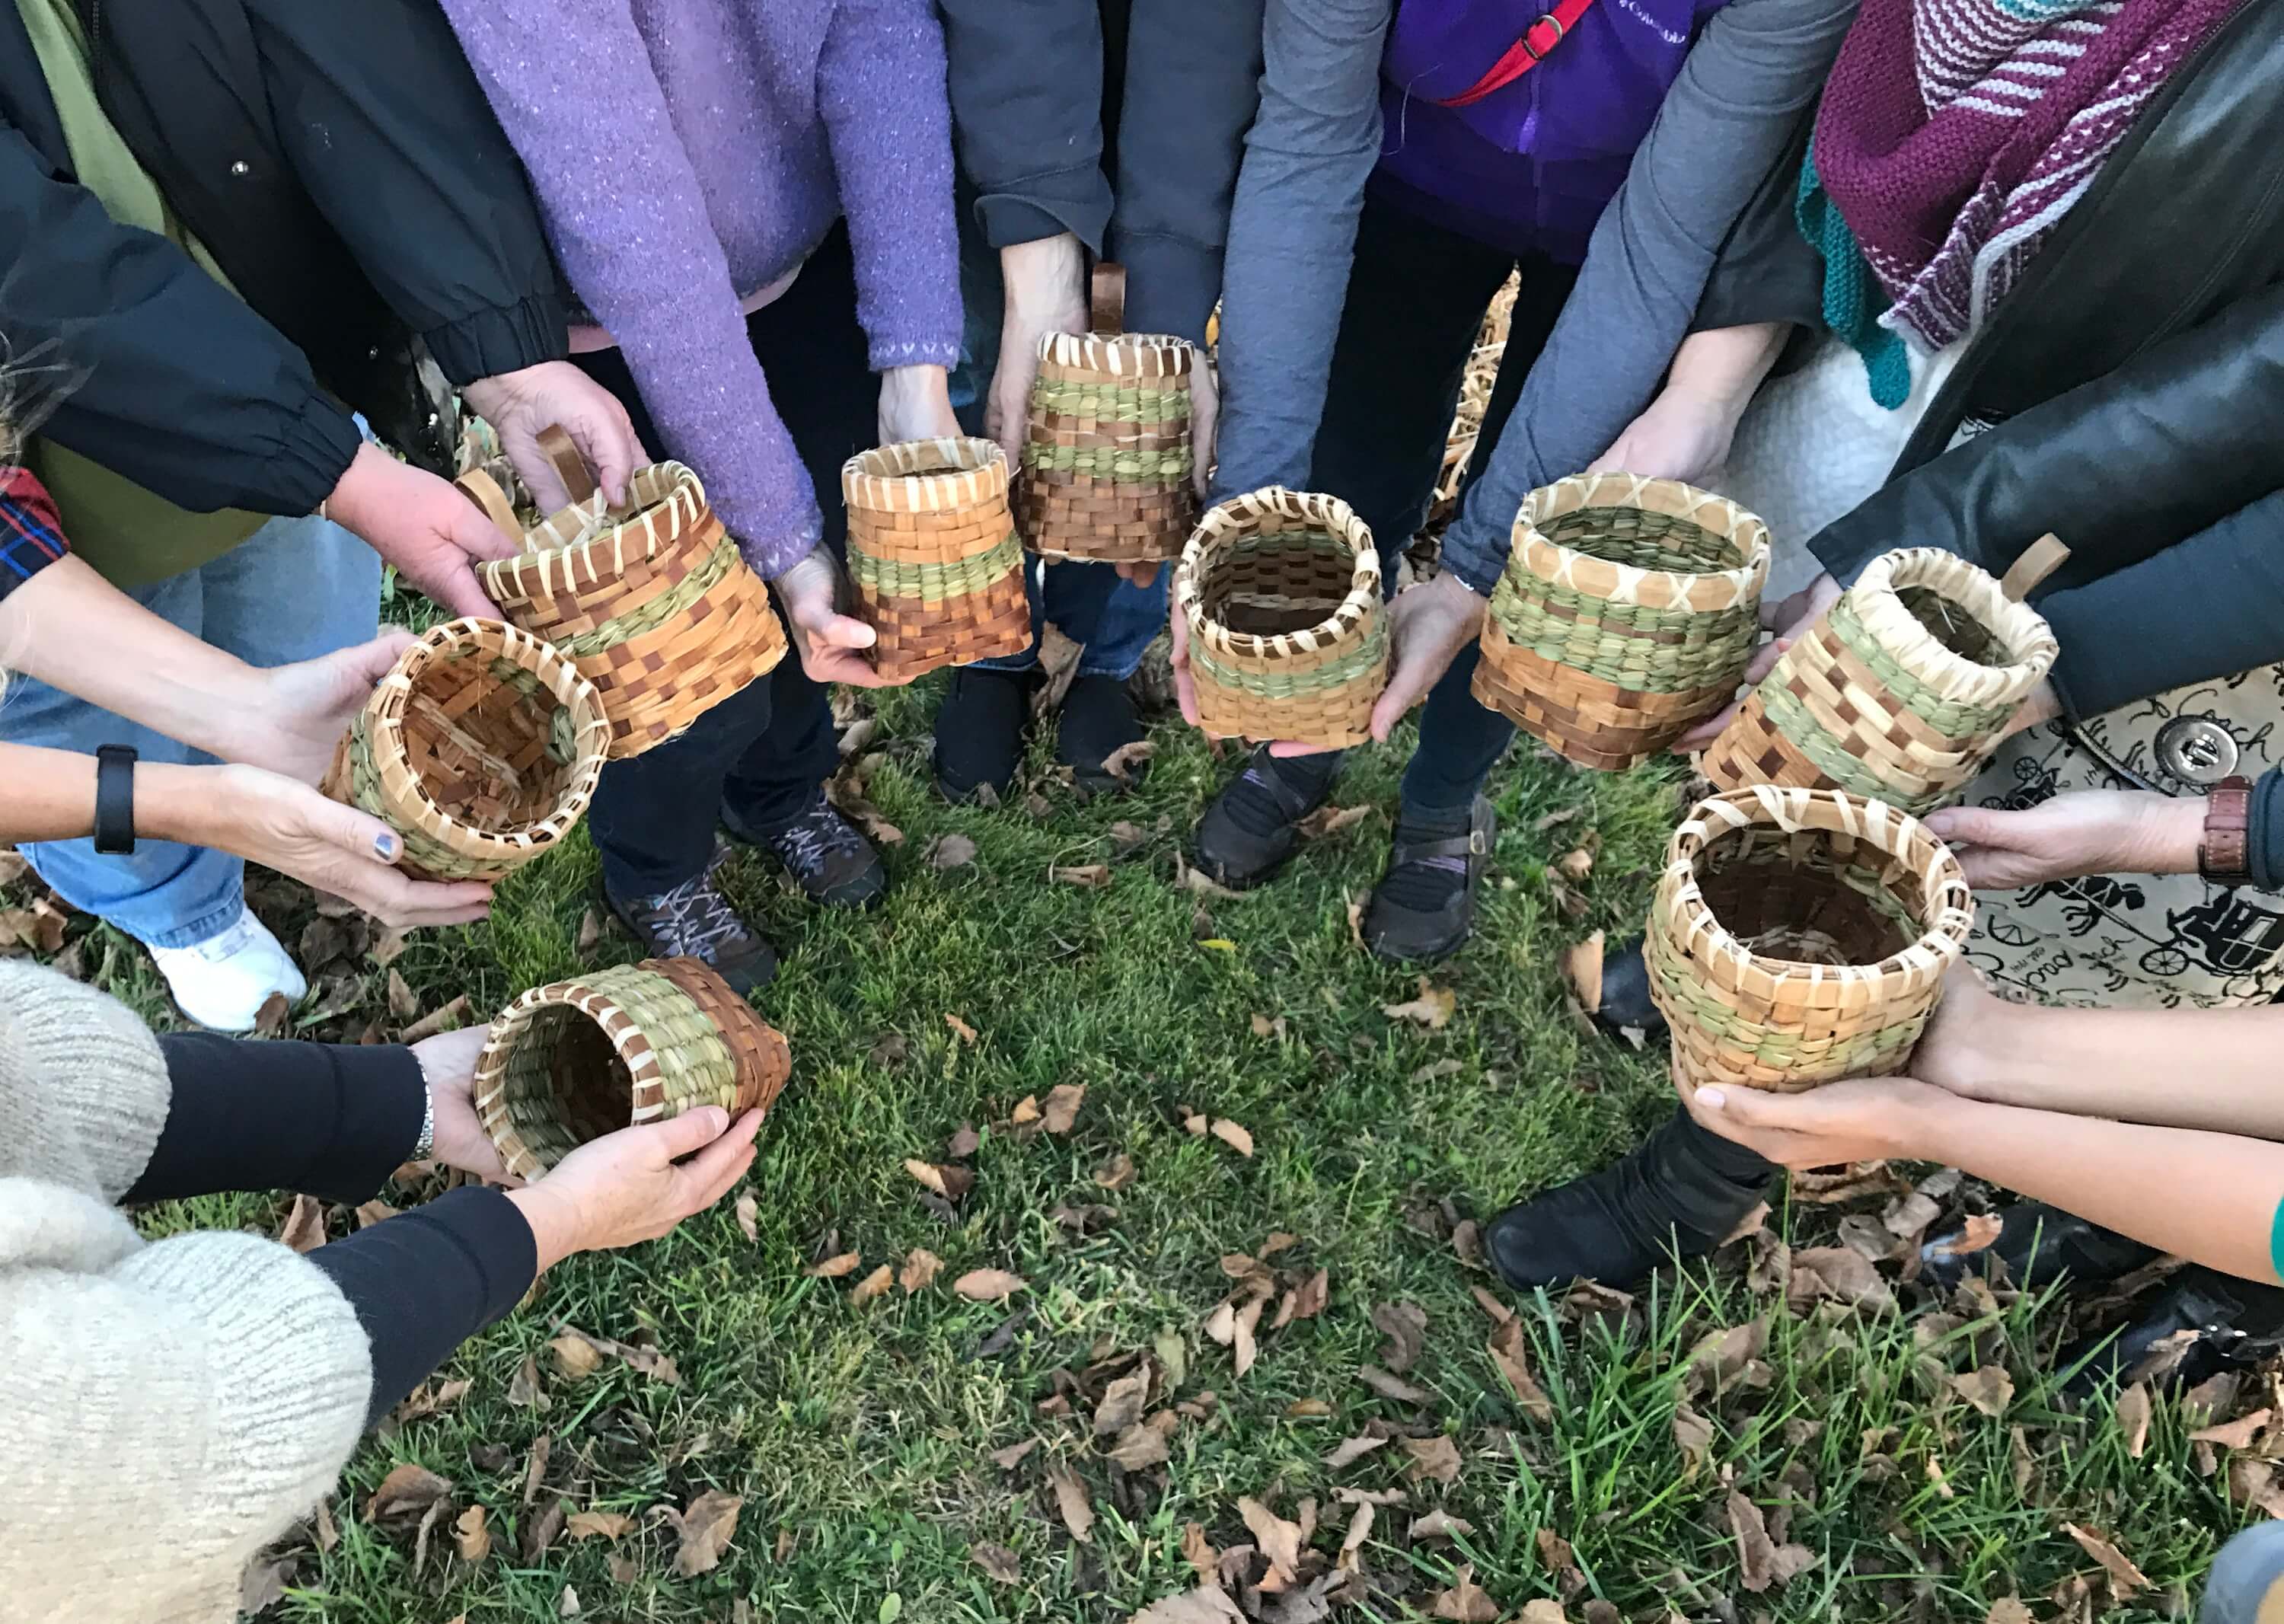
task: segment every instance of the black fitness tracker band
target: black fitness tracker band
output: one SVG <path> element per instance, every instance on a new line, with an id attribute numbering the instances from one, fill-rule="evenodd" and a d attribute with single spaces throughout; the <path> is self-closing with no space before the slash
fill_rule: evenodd
<path id="1" fill-rule="evenodd" d="M 94 849 L 101 855 L 129 855 L 136 849 L 133 785 L 138 751 L 127 746 L 107 745 L 97 749 L 97 788 L 93 837 Z"/>

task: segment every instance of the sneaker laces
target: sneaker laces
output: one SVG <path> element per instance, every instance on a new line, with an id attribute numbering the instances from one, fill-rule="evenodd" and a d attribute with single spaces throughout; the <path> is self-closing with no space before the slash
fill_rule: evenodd
<path id="1" fill-rule="evenodd" d="M 637 905 L 645 921 L 667 956 L 692 956 L 712 963 L 715 949 L 743 939 L 747 933 L 744 925 L 712 879 L 711 867 L 682 885 Z"/>
<path id="2" fill-rule="evenodd" d="M 819 875 L 834 855 L 853 853 L 862 843 L 862 838 L 820 792 L 790 823 L 765 833 L 766 841 L 787 868 L 802 878 Z"/>

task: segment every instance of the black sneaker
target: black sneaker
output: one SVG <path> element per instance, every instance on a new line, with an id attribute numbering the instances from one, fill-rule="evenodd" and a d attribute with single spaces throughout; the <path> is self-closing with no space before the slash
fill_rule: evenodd
<path id="1" fill-rule="evenodd" d="M 1469 808 L 1437 815 L 1400 811 L 1386 871 L 1373 892 L 1362 926 L 1368 949 L 1381 957 L 1401 962 L 1434 960 L 1444 956 L 1463 944 L 1472 931 L 1476 894 L 1496 831 L 1496 820 L 1489 801 L 1479 795 Z"/>
<path id="2" fill-rule="evenodd" d="M 1288 860 L 1298 844 L 1297 823 L 1324 803 L 1339 775 L 1342 756 L 1338 751 L 1282 759 L 1271 756 L 1265 744 L 1257 747 L 1245 769 L 1208 807 L 1196 832 L 1194 865 L 1223 886 L 1242 890 L 1261 883 Z"/>
<path id="3" fill-rule="evenodd" d="M 1008 793 L 1021 760 L 1036 674 L 970 667 L 954 669 L 935 718 L 934 752 L 936 783 L 941 794 L 956 802 L 973 800 L 988 786 L 1003 800 Z"/>
<path id="4" fill-rule="evenodd" d="M 1070 686 L 1060 709 L 1057 760 L 1074 769 L 1076 786 L 1090 794 L 1117 794 L 1132 788 L 1145 770 L 1141 763 L 1129 769 L 1123 777 L 1105 770 L 1104 762 L 1119 750 L 1143 738 L 1144 731 L 1126 681 L 1105 675 L 1081 675 Z"/>
<path id="5" fill-rule="evenodd" d="M 719 853 L 701 874 L 664 893 L 637 899 L 605 894 L 611 911 L 641 942 L 649 955 L 659 957 L 688 956 L 701 960 L 714 969 L 741 996 L 766 985 L 776 974 L 779 959 L 770 943 L 749 928 L 713 882 L 722 857 Z"/>
<path id="6" fill-rule="evenodd" d="M 2284 1330 L 2284 1289 L 2224 1274 L 2201 1265 L 2191 1265 L 2167 1279 L 2153 1295 L 2138 1305 L 2138 1319 L 2063 1351 L 2056 1365 L 2068 1372 L 2063 1391 L 2077 1396 L 2131 1378 L 2147 1360 L 2156 1365 L 2158 1392 L 2178 1393 L 2226 1370 L 2249 1370 L 2274 1356 L 2279 1330 Z"/>
<path id="7" fill-rule="evenodd" d="M 772 852 L 812 901 L 828 906 L 864 907 L 878 900 L 887 887 L 887 872 L 878 855 L 866 838 L 832 805 L 820 786 L 801 813 L 785 824 L 770 828 L 746 825 L 725 803 L 721 813 L 722 823 L 735 839 Z"/>
<path id="8" fill-rule="evenodd" d="M 1485 1248 L 1501 1276 L 1518 1291 L 1561 1286 L 1579 1278 L 1615 1286 L 1629 1285 L 1670 1258 L 1691 1259 L 1713 1251 L 1766 1193 L 1774 1172 L 1749 1182 L 1733 1180 L 1705 1160 L 1694 1142 L 1695 1124 L 1677 1114 L 1612 1166 L 1549 1191 L 1502 1212 L 1484 1231 Z"/>
<path id="9" fill-rule="evenodd" d="M 1951 1254 L 1944 1249 L 1958 1240 L 1957 1231 L 1929 1238 L 1921 1248 L 1922 1279 L 1948 1292 L 1973 1270 L 1994 1276 L 2002 1264 L 2006 1282 L 2032 1292 L 2065 1279 L 2079 1288 L 2100 1288 L 2157 1259 L 2158 1250 L 2043 1203 L 2025 1202 L 2002 1209 L 1999 1236 L 1988 1249 L 1963 1255 Z"/>
<path id="10" fill-rule="evenodd" d="M 1649 995 L 1649 980 L 1640 936 L 1614 945 L 1605 955 L 1602 966 L 1601 1003 L 1592 1019 L 1607 1033 L 1614 1036 L 1628 1027 L 1640 1031 L 1648 1039 L 1667 1035 L 1668 1023 Z"/>

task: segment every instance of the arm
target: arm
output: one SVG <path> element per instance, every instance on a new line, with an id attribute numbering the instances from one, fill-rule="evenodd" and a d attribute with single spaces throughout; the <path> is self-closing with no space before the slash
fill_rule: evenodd
<path id="1" fill-rule="evenodd" d="M 1099 255 L 1104 246 L 1113 205 L 1109 184 L 1102 170 L 1100 115 L 1104 53 L 1099 8 L 1046 0 L 939 0 L 947 60 L 950 106 L 964 174 L 976 191 L 975 215 L 989 246 L 997 249 L 1068 234 Z"/>

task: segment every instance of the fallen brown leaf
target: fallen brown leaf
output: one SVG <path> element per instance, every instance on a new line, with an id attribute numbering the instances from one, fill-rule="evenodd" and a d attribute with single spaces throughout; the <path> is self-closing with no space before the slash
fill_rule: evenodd
<path id="1" fill-rule="evenodd" d="M 1184 1524 L 1181 1550 L 1184 1559 L 1191 1565 L 1201 1581 L 1209 1584 L 1214 1582 L 1220 1558 L 1219 1550 L 1210 1543 L 1201 1525 L 1193 1520 Z"/>
<path id="2" fill-rule="evenodd" d="M 937 1255 L 924 1248 L 915 1248 L 907 1255 L 898 1277 L 900 1286 L 909 1293 L 918 1292 L 933 1283 L 942 1267 L 942 1261 Z"/>
<path id="3" fill-rule="evenodd" d="M 1059 1512 L 1067 1529 L 1075 1541 L 1081 1543 L 1091 1543 L 1091 1530 L 1095 1519 L 1089 1489 L 1082 1480 L 1061 1464 L 1051 1464 L 1047 1469 L 1047 1475 L 1056 1498 Z"/>
<path id="4" fill-rule="evenodd" d="M 420 1002 L 399 971 L 392 968 L 387 972 L 386 985 L 386 1003 L 392 1019 L 401 1025 L 408 1024 L 417 1019 L 420 1013 Z"/>
<path id="5" fill-rule="evenodd" d="M 1358 1436 L 1346 1439 L 1324 1457 L 1323 1463 L 1327 1468 L 1337 1471 L 1384 1447 L 1389 1440 L 1378 1437 Z"/>
<path id="6" fill-rule="evenodd" d="M 1049 1135 L 1063 1136 L 1072 1131 L 1086 1092 L 1085 1084 L 1060 1084 L 1051 1089 L 1043 1112 L 1043 1127 Z"/>
<path id="7" fill-rule="evenodd" d="M 1431 1394 L 1377 1367 L 1367 1364 L 1359 1367 L 1357 1373 L 1358 1380 L 1381 1396 L 1398 1402 L 1420 1404 L 1429 1401 Z"/>
<path id="8" fill-rule="evenodd" d="M 970 1559 L 997 1582 L 1010 1585 L 1019 1583 L 1021 1578 L 1020 1560 L 1013 1550 L 1003 1545 L 984 1543 L 970 1547 Z"/>
<path id="9" fill-rule="evenodd" d="M 1137 1173 L 1137 1167 L 1130 1156 L 1124 1152 L 1115 1152 L 1098 1167 L 1093 1175 L 1093 1181 L 1099 1187 L 1114 1191 L 1123 1188 L 1131 1183 Z"/>
<path id="10" fill-rule="evenodd" d="M 975 1175 L 972 1169 L 954 1164 L 935 1164 L 915 1158 L 907 1158 L 903 1164 L 909 1175 L 927 1190 L 951 1201 L 959 1201 L 972 1190 Z"/>
<path id="11" fill-rule="evenodd" d="M 1341 808 L 1327 803 L 1304 816 L 1295 826 L 1298 832 L 1304 839 L 1320 839 L 1359 824 L 1372 815 L 1373 808 L 1368 805 Z"/>
<path id="12" fill-rule="evenodd" d="M 1430 1598 L 1430 1616 L 1437 1620 L 1456 1620 L 1462 1624 L 1495 1624 L 1500 1612 L 1490 1597 L 1474 1583 L 1472 1566 L 1464 1565 L 1458 1569 L 1452 1587 L 1434 1592 Z"/>
<path id="13" fill-rule="evenodd" d="M 2152 1587 L 2147 1575 L 2103 1535 L 2073 1523 L 2064 1522 L 2061 1530 L 2070 1537 L 2110 1575 L 2114 1593 L 2122 1600 Z"/>
<path id="14" fill-rule="evenodd" d="M 852 1306 L 860 1306 L 887 1292 L 894 1282 L 894 1272 L 888 1265 L 883 1264 L 877 1267 L 851 1290 L 849 1300 Z"/>
<path id="15" fill-rule="evenodd" d="M 366 1503 L 364 1519 L 370 1523 L 406 1520 L 431 1507 L 451 1492 L 453 1482 L 416 1464 L 403 1463 L 387 1473 Z"/>
<path id="16" fill-rule="evenodd" d="M 1162 1599 L 1133 1616 L 1128 1624 L 1246 1624 L 1246 1616 L 1217 1585 L 1209 1583 L 1181 1595 Z"/>
<path id="17" fill-rule="evenodd" d="M 1210 1124 L 1210 1133 L 1248 1159 L 1253 1157 L 1255 1143 L 1250 1132 L 1236 1122 L 1226 1119 L 1216 1119 Z"/>
<path id="18" fill-rule="evenodd" d="M 1303 1320 L 1315 1317 L 1322 1313 L 1328 1302 L 1328 1269 L 1320 1268 L 1292 1289 L 1288 1295 L 1291 1309 L 1289 1320 Z"/>
<path id="19" fill-rule="evenodd" d="M 1471 1534 L 1475 1531 L 1474 1525 L 1439 1508 L 1412 1521 L 1407 1530 L 1406 1539 L 1451 1538 L 1460 1535 Z"/>
<path id="20" fill-rule="evenodd" d="M 947 1013 L 943 1018 L 945 1023 L 963 1044 L 972 1046 L 977 1042 L 979 1035 L 976 1030 L 958 1015 Z"/>
<path id="21" fill-rule="evenodd" d="M 481 1563 L 490 1554 L 492 1541 L 487 1524 L 487 1511 L 481 1504 L 469 1506 L 455 1522 L 455 1545 L 461 1559 L 471 1564 Z"/>
<path id="22" fill-rule="evenodd" d="M 1676 1446 L 1685 1462 L 1685 1475 L 1693 1475 L 1705 1462 L 1712 1442 L 1713 1428 L 1710 1421 L 1700 1414 L 1686 1401 L 1677 1403 L 1672 1426 Z"/>
<path id="23" fill-rule="evenodd" d="M 1154 756 L 1155 744 L 1146 739 L 1130 741 L 1110 753 L 1102 761 L 1102 771 L 1122 784 L 1130 780 L 1134 768 L 1148 762 Z"/>
<path id="24" fill-rule="evenodd" d="M 1461 1460 L 1455 1443 L 1448 1437 L 1440 1434 L 1428 1439 L 1407 1438 L 1402 1441 L 1413 1460 L 1405 1475 L 1413 1481 L 1429 1478 L 1447 1484 L 1455 1480 L 1460 1472 Z"/>
<path id="25" fill-rule="evenodd" d="M 861 1263 L 861 1253 L 852 1251 L 825 1258 L 803 1271 L 805 1277 L 828 1279 L 840 1278 L 854 1271 Z"/>
<path id="26" fill-rule="evenodd" d="M 674 1568 L 678 1577 L 690 1578 L 712 1571 L 721 1561 L 734 1538 L 743 1498 L 711 1487 L 696 1496 L 678 1516 L 669 1512 L 677 1527 L 679 1542 Z"/>
<path id="27" fill-rule="evenodd" d="M 1585 939 L 1565 949 L 1561 963 L 1562 974 L 1584 1013 L 1590 1017 L 1599 1012 L 1601 1005 L 1605 933 L 1599 929 Z"/>
<path id="28" fill-rule="evenodd" d="M 1051 866 L 1048 871 L 1050 881 L 1088 888 L 1107 887 L 1112 882 L 1111 870 L 1106 863 L 1094 864 Z"/>
<path id="29" fill-rule="evenodd" d="M 2125 1387 L 2118 1393 L 2113 1405 L 2113 1417 L 2124 1438 L 2129 1458 L 2139 1459 L 2144 1454 L 2152 1418 L 2152 1407 L 2147 1385 L 2137 1383 Z"/>
<path id="30" fill-rule="evenodd" d="M 1255 1536 L 1258 1550 L 1271 1563 L 1271 1577 L 1277 1581 L 1275 1589 L 1289 1585 L 1297 1578 L 1303 1533 L 1299 1525 L 1279 1517 L 1263 1503 L 1250 1497 L 1240 1497 L 1236 1504 L 1241 1519 Z"/>
<path id="31" fill-rule="evenodd" d="M 1162 1411 L 1149 1424 L 1137 1424 L 1124 1428 L 1108 1454 L 1123 1469 L 1134 1472 L 1165 1463 L 1170 1459 L 1170 1426 L 1155 1424 L 1163 1422 L 1178 1425 L 1178 1419 L 1171 1411 Z"/>
<path id="32" fill-rule="evenodd" d="M 2228 1423 L 2206 1427 L 2191 1433 L 2188 1436 L 2192 1442 L 2205 1442 L 2230 1449 L 2242 1449 L 2250 1447 L 2256 1436 L 2271 1424 L 2274 1417 L 2273 1409 L 2264 1408 L 2249 1413 Z"/>
<path id="33" fill-rule="evenodd" d="M 1146 1409 L 1154 1369 L 1146 1359 L 1131 1372 L 1110 1382 L 1105 1388 L 1093 1417 L 1093 1431 L 1097 1437 L 1118 1434 L 1140 1420 Z"/>
<path id="34" fill-rule="evenodd" d="M 1267 1299 L 1256 1296 L 1235 1314 L 1232 1339 L 1234 1374 L 1240 1378 L 1253 1367 L 1257 1353 L 1256 1331 Z"/>
<path id="35" fill-rule="evenodd" d="M 2035 1624 L 2035 1618 L 2029 1607 L 2018 1597 L 2005 1597 L 1992 1603 L 1986 1613 L 1984 1624 Z"/>
<path id="36" fill-rule="evenodd" d="M 734 1206 L 734 1217 L 739 1230 L 749 1243 L 758 1243 L 758 1198 L 750 1188 L 740 1193 Z"/>
<path id="37" fill-rule="evenodd" d="M 1985 1250 L 1996 1242 L 2003 1230 L 2003 1220 L 1998 1214 L 1970 1214 L 1964 1219 L 1959 1234 L 1949 1241 L 1933 1248 L 1934 1254 L 1940 1257 L 1951 1257 L 1972 1254 Z"/>
<path id="38" fill-rule="evenodd" d="M 576 1332 L 567 1332 L 553 1339 L 546 1345 L 551 1362 L 559 1375 L 567 1380 L 576 1382 L 586 1378 L 599 1370 L 604 1361 L 604 1350 L 589 1339 Z"/>
<path id="39" fill-rule="evenodd" d="M 1971 1372 L 1951 1375 L 1948 1384 L 1977 1411 L 1993 1417 L 2002 1417 L 2014 1394 L 2014 1383 L 2004 1368 L 1988 1364 Z"/>
<path id="40" fill-rule="evenodd" d="M 248 1566 L 241 1576 L 238 1606 L 238 1612 L 249 1619 L 260 1615 L 284 1597 L 288 1582 L 297 1565 L 295 1558 L 289 1557 L 278 1560 Z"/>
<path id="41" fill-rule="evenodd" d="M 1381 1362 L 1398 1374 L 1412 1369 L 1423 1351 L 1428 1322 L 1426 1313 L 1414 1303 L 1376 1304 L 1370 1313 L 1373 1324 L 1384 1334 L 1380 1352 Z"/>
<path id="42" fill-rule="evenodd" d="M 954 832 L 942 835 L 930 844 L 926 858 L 932 870 L 942 872 L 970 864 L 977 855 L 977 847 L 973 839 L 962 833 Z"/>
<path id="43" fill-rule="evenodd" d="M 325 1205 L 308 1194 L 297 1194 L 294 1198 L 278 1239 L 295 1252 L 306 1254 L 326 1243 Z"/>
<path id="44" fill-rule="evenodd" d="M 1272 1018 L 1256 1011 L 1250 1016 L 1250 1027 L 1253 1035 L 1260 1038 L 1282 1040 L 1287 1035 L 1287 1021 L 1283 1016 Z"/>
<path id="45" fill-rule="evenodd" d="M 1568 1616 L 1560 1604 L 1545 1598 L 1537 1598 L 1526 1604 L 1522 1612 L 1518 1616 L 1517 1624 L 1568 1624 Z M 1599 1624 L 1595 1613 L 1596 1603 L 1589 1602 L 1586 1605 L 1586 1624 Z M 1616 1616 L 1613 1608 L 1613 1618 Z"/>
<path id="46" fill-rule="evenodd" d="M 993 1302 L 1003 1301 L 1028 1284 L 1022 1277 L 1003 1270 L 989 1269 L 978 1269 L 963 1275 L 954 1282 L 953 1288 L 958 1294 L 971 1300 Z"/>
<path id="47" fill-rule="evenodd" d="M 395 1419 L 402 1425 L 450 1409 L 473 1387 L 471 1379 L 455 1379 L 431 1386 L 425 1383 L 418 1386 L 398 1405 L 394 1412 Z"/>
<path id="48" fill-rule="evenodd" d="M 1433 1030 L 1441 1030 L 1449 1024 L 1456 1011 L 1456 996 L 1451 989 L 1433 986 L 1427 976 L 1418 977 L 1418 996 L 1403 1003 L 1383 1005 L 1383 1013 L 1391 1019 L 1410 1020 Z"/>
<path id="49" fill-rule="evenodd" d="M 1038 1448 L 1040 1441 L 1035 1437 L 993 1452 L 989 1458 L 1004 1470 L 1011 1470 Z"/>
<path id="50" fill-rule="evenodd" d="M 1787 1289 L 1787 1300 L 1797 1304 L 1827 1298 L 1881 1314 L 1896 1308 L 1892 1292 L 1870 1262 L 1851 1248 L 1840 1246 L 1797 1249 L 1790 1253 L 1790 1271 Z"/>
<path id="51" fill-rule="evenodd" d="M 1530 1419 L 1545 1424 L 1553 1421 L 1553 1401 L 1535 1378 L 1529 1366 L 1522 1323 L 1512 1316 L 1499 1322 L 1487 1347 L 1495 1363 L 1514 1394 L 1518 1408 Z"/>
<path id="52" fill-rule="evenodd" d="M 635 1526 L 634 1519 L 623 1513 L 590 1510 L 569 1514 L 565 1525 L 565 1533 L 575 1541 L 593 1538 L 614 1541 L 626 1535 Z"/>

